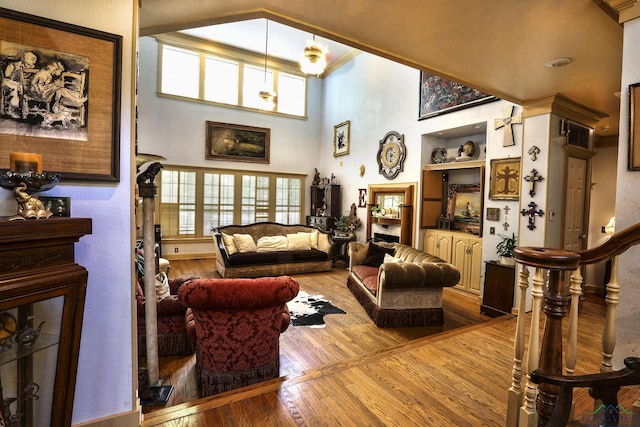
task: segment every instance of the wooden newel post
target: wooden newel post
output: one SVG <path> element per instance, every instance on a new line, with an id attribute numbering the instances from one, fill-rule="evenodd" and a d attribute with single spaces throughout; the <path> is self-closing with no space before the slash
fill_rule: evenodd
<path id="1" fill-rule="evenodd" d="M 548 290 L 544 297 L 543 310 L 546 316 L 545 326 L 541 344 L 539 368 L 550 374 L 563 375 L 562 338 L 562 321 L 567 312 L 567 299 L 564 290 L 567 274 L 577 269 L 580 261 L 580 256 L 576 253 L 559 249 L 534 248 L 526 247 L 517 247 L 514 252 L 518 262 L 529 266 L 548 270 Z M 556 405 L 558 394 L 558 387 L 547 384 L 540 384 L 536 399 L 536 410 L 538 414 L 538 426 L 546 426 Z"/>

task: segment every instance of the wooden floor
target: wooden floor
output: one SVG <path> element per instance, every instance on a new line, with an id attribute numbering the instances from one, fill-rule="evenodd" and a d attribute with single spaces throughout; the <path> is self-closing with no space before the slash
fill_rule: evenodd
<path id="1" fill-rule="evenodd" d="M 515 315 L 493 319 L 480 314 L 478 301 L 451 290 L 444 290 L 445 323 L 443 327 L 384 329 L 376 328 L 345 286 L 347 271 L 342 263 L 331 272 L 295 276 L 305 292 L 324 295 L 348 314 L 326 316 L 327 328 L 290 327 L 281 337 L 281 378 L 212 397 L 198 399 L 195 387 L 194 357 L 160 358 L 161 377 L 176 388 L 167 408 L 145 408 L 143 426 L 197 426 L 201 425 L 248 426 L 493 426 L 505 425 L 507 390 L 510 385 L 513 360 L 513 339 L 516 323 Z M 584 301 L 581 308 L 580 359 L 576 368 L 576 374 L 596 372 L 600 357 L 600 337 L 587 331 L 602 331 L 605 310 L 599 305 Z M 171 277 L 197 275 L 204 278 L 217 276 L 210 261 L 172 261 Z M 594 409 L 585 392 L 576 393 L 576 415 Z M 630 390 L 620 402 L 630 405 L 635 396 Z"/>

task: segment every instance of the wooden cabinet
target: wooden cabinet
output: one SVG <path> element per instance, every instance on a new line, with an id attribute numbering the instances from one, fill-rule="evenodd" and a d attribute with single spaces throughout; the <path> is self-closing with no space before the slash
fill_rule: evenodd
<path id="1" fill-rule="evenodd" d="M 424 239 L 424 251 L 440 258 L 448 262 L 451 262 L 452 250 L 453 236 L 451 232 L 438 230 L 435 229 L 425 230 Z"/>
<path id="2" fill-rule="evenodd" d="M 450 214 L 453 220 L 453 212 L 448 212 L 455 204 L 455 200 L 450 200 L 449 184 L 456 183 L 467 183 L 471 182 L 477 184 L 479 189 L 481 202 L 479 208 L 480 213 L 478 234 L 482 237 L 482 214 L 483 208 L 482 203 L 484 192 L 484 177 L 485 171 L 484 160 L 475 160 L 470 162 L 433 164 L 424 165 L 422 170 L 421 219 L 421 228 L 433 228 L 438 226 L 438 220 L 442 214 Z"/>
<path id="3" fill-rule="evenodd" d="M 484 287 L 483 298 L 481 306 L 481 312 L 493 316 L 498 316 L 511 313 L 513 305 L 515 276 L 515 266 L 504 265 L 496 261 L 487 261 L 486 265 Z"/>
<path id="4" fill-rule="evenodd" d="M 327 231 L 334 229 L 336 218 L 341 217 L 341 194 L 340 185 L 326 185 L 311 185 L 311 200 L 310 215 L 308 215 L 306 220 L 308 226 L 312 226 Z"/>
<path id="5" fill-rule="evenodd" d="M 440 258 L 455 265 L 460 271 L 461 275 L 461 279 L 456 288 L 463 291 L 475 294 L 480 294 L 480 289 L 482 270 L 482 238 L 465 233 L 433 229 L 427 229 L 424 235 L 424 251 Z"/>
<path id="6" fill-rule="evenodd" d="M 43 220 L 9 221 L 5 218 L 0 218 L 0 313 L 5 321 L 4 325 L 13 323 L 13 327 L 9 326 L 9 336 L 2 344 L 0 351 L 0 408 L 10 426 L 70 426 L 71 422 L 85 294 L 87 281 L 87 270 L 74 262 L 74 244 L 84 235 L 91 233 L 91 219 L 79 218 L 56 218 Z"/>
<path id="7" fill-rule="evenodd" d="M 475 236 L 466 236 L 456 233 L 453 237 L 451 263 L 455 265 L 461 272 L 461 279 L 456 288 L 475 294 L 480 294 L 482 267 L 482 239 Z"/>

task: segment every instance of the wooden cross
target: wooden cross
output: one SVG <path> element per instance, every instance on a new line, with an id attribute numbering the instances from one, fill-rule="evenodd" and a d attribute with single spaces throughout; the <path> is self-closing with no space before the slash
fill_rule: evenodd
<path id="1" fill-rule="evenodd" d="M 506 205 L 503 209 L 505 213 L 505 222 L 502 224 L 505 231 L 507 231 L 509 227 L 510 224 L 507 221 L 507 216 L 510 209 L 508 205 Z"/>
<path id="2" fill-rule="evenodd" d="M 495 127 L 495 131 L 505 126 L 503 146 L 507 147 L 515 145 L 515 142 L 513 132 L 513 124 L 522 124 L 522 115 L 520 114 L 513 116 L 513 112 L 514 108 L 513 106 L 503 107 L 503 113 L 504 117 L 499 119 L 495 119 L 494 123 Z"/>
<path id="3" fill-rule="evenodd" d="M 542 176 L 538 176 L 538 173 L 536 169 L 533 169 L 531 173 L 523 178 L 530 183 L 530 189 L 529 193 L 532 198 L 535 194 L 535 183 L 543 181 L 544 178 Z"/>
<path id="4" fill-rule="evenodd" d="M 528 224 L 527 228 L 530 230 L 535 230 L 535 215 L 542 217 L 544 214 L 543 210 L 540 209 L 536 210 L 537 204 L 533 201 L 528 204 L 529 209 L 522 209 L 521 212 L 522 216 L 529 216 Z"/>

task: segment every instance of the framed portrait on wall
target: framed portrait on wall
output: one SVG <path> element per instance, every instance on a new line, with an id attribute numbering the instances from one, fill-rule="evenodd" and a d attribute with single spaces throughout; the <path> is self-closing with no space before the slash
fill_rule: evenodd
<path id="1" fill-rule="evenodd" d="M 334 147 L 334 157 L 336 157 L 349 154 L 350 148 L 350 121 L 348 120 L 335 126 L 334 127 L 334 139 L 333 143 Z"/>

